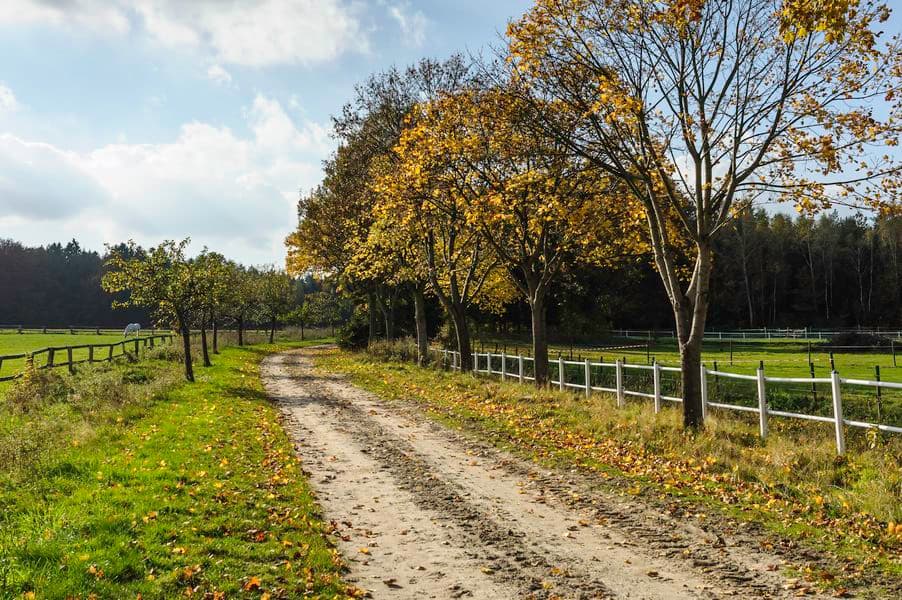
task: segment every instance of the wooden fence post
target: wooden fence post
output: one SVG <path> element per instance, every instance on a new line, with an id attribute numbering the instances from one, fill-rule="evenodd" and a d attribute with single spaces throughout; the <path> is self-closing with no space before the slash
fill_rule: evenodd
<path id="1" fill-rule="evenodd" d="M 68 370 L 70 373 L 74 373 L 73 352 L 72 347 L 70 346 L 66 348 L 67 352 Z"/>
<path id="2" fill-rule="evenodd" d="M 524 380 L 524 359 L 521 351 L 518 355 L 518 373 L 519 383 L 523 384 Z"/>
<path id="3" fill-rule="evenodd" d="M 655 360 L 653 367 L 654 404 L 654 411 L 656 414 L 660 412 L 662 399 L 661 396 L 661 369 L 659 363 Z"/>
<path id="4" fill-rule="evenodd" d="M 835 430 L 837 450 L 838 455 L 842 455 L 845 453 L 844 424 L 842 413 L 841 384 L 841 380 L 838 373 L 834 370 L 831 374 L 831 384 L 833 401 L 834 413 Z"/>
<path id="5" fill-rule="evenodd" d="M 585 391 L 586 398 L 589 398 L 591 394 L 591 369 L 590 362 L 588 358 L 586 358 L 584 364 Z"/>
<path id="6" fill-rule="evenodd" d="M 55 352 L 56 351 L 52 348 L 48 348 L 48 357 L 47 366 L 48 368 L 52 368 L 54 364 Z"/>
<path id="7" fill-rule="evenodd" d="M 113 358 L 114 347 L 113 343 L 108 346 L 108 356 L 107 360 L 108 362 L 112 362 Z"/>
<path id="8" fill-rule="evenodd" d="M 760 435 L 762 439 L 766 439 L 768 432 L 768 416 L 766 398 L 766 391 L 764 371 L 760 366 L 757 370 L 757 388 L 759 412 L 759 425 Z"/>
<path id="9" fill-rule="evenodd" d="M 501 380 L 504 381 L 506 380 L 506 351 L 502 349 L 501 358 Z"/>
<path id="10" fill-rule="evenodd" d="M 617 406 L 622 407 L 624 403 L 623 367 L 622 359 L 618 359 L 615 361 L 616 389 Z"/>
<path id="11" fill-rule="evenodd" d="M 94 346 L 89 344 L 88 348 L 89 354 L 88 360 L 89 364 L 94 362 Z"/>

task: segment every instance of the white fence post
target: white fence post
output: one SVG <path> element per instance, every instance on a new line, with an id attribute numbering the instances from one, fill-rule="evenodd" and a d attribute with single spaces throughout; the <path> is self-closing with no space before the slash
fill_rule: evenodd
<path id="1" fill-rule="evenodd" d="M 703 363 L 700 368 L 700 386 L 702 410 L 702 422 L 704 423 L 707 417 L 708 403 L 707 370 Z"/>
<path id="2" fill-rule="evenodd" d="M 458 368 L 457 352 L 453 350 L 451 354 L 452 358 L 452 370 L 456 371 Z"/>
<path id="3" fill-rule="evenodd" d="M 654 397 L 654 410 L 656 414 L 660 412 L 661 408 L 661 371 L 659 363 L 655 360 L 653 367 Z"/>
<path id="4" fill-rule="evenodd" d="M 841 381 L 838 372 L 834 370 L 831 375 L 831 382 L 834 412 L 837 452 L 839 456 L 845 454 L 844 422 L 842 414 L 841 385 Z"/>
<path id="5" fill-rule="evenodd" d="M 760 425 L 760 435 L 762 439 L 766 439 L 768 431 L 768 417 L 766 399 L 766 394 L 764 370 L 760 366 L 757 370 L 757 385 Z"/>
<path id="6" fill-rule="evenodd" d="M 585 396 L 588 398 L 591 394 L 591 371 L 590 362 L 587 357 L 584 364 L 585 386 Z"/>
<path id="7" fill-rule="evenodd" d="M 524 359 L 521 352 L 518 355 L 518 367 L 519 383 L 523 384 L 524 380 Z"/>
<path id="8" fill-rule="evenodd" d="M 501 355 L 501 377 L 502 381 L 506 381 L 506 352 L 503 351 Z"/>
<path id="9" fill-rule="evenodd" d="M 479 355 L 476 351 L 473 354 L 473 370 L 474 374 L 478 374 L 478 365 Z"/>
<path id="10" fill-rule="evenodd" d="M 564 392 L 565 386 L 564 375 L 565 371 L 564 366 L 564 360 L 562 356 L 563 355 L 559 355 L 558 363 L 559 371 L 559 390 Z"/>
<path id="11" fill-rule="evenodd" d="M 624 403 L 623 373 L 622 359 L 617 359 L 615 363 L 616 371 L 616 388 L 617 406 L 622 407 Z"/>

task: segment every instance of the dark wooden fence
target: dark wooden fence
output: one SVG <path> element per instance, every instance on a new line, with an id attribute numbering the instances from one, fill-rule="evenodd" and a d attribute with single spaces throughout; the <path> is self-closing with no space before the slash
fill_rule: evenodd
<path id="1" fill-rule="evenodd" d="M 42 369 L 67 367 L 70 372 L 74 371 L 75 365 L 86 363 L 109 362 L 130 354 L 140 356 L 141 349 L 152 349 L 158 344 L 170 343 L 174 342 L 175 334 L 168 333 L 125 339 L 117 342 L 106 344 L 88 344 L 48 347 L 25 353 L 5 355 L 0 355 L 0 375 L 5 361 L 19 360 L 24 359 L 34 361 L 35 368 Z M 0 376 L 0 382 L 13 380 L 22 376 L 24 372 L 20 371 L 15 374 Z M 76 351 L 82 356 L 76 358 Z"/>

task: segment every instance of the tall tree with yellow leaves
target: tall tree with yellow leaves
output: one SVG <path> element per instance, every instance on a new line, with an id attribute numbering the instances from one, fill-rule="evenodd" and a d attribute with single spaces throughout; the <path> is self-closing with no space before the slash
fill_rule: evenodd
<path id="1" fill-rule="evenodd" d="M 469 188 L 462 191 L 467 222 L 472 224 L 530 308 L 536 386 L 546 385 L 548 377 L 548 338 L 546 322 L 547 301 L 551 285 L 566 268 L 578 262 L 602 263 L 641 250 L 645 244 L 641 235 L 642 206 L 620 187 L 618 179 L 609 177 L 585 159 L 573 157 L 559 141 L 536 130 L 537 111 L 550 112 L 554 108 L 525 100 L 506 82 L 499 85 L 472 88 L 437 101 L 427 112 L 422 125 L 432 130 L 428 142 L 432 152 L 444 157 L 451 169 L 459 169 L 456 179 Z"/>
<path id="2" fill-rule="evenodd" d="M 656 266 L 673 308 L 681 356 L 685 426 L 702 426 L 700 383 L 701 354 L 714 260 L 713 240 L 728 226 L 737 209 L 758 199 L 789 200 L 805 211 L 842 203 L 889 212 L 899 208 L 899 158 L 886 148 L 898 142 L 902 53 L 897 38 L 883 40 L 878 30 L 890 9 L 869 0 L 539 0 L 525 16 L 509 25 L 509 57 L 520 83 L 529 88 L 529 94 L 555 106 L 554 118 L 542 120 L 544 130 L 575 154 L 617 179 L 642 204 Z M 691 244 L 691 268 L 680 269 L 677 248 L 682 240 Z"/>

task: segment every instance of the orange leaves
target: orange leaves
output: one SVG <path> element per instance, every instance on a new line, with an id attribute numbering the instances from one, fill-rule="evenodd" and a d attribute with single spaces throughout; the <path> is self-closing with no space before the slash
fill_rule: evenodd
<path id="1" fill-rule="evenodd" d="M 245 583 L 242 587 L 245 591 L 253 591 L 261 589 L 261 582 L 260 578 L 256 576 L 251 576 Z"/>

